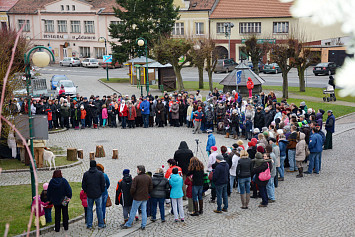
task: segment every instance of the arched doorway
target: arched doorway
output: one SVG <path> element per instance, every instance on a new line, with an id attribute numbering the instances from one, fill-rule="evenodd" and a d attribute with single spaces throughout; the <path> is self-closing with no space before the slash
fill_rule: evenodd
<path id="1" fill-rule="evenodd" d="M 216 46 L 216 52 L 218 59 L 227 59 L 228 57 L 228 50 L 223 46 Z"/>

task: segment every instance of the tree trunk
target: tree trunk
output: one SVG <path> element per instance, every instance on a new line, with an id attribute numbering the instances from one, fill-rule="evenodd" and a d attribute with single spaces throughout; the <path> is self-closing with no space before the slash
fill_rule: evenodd
<path id="1" fill-rule="evenodd" d="M 79 149 L 77 150 L 78 158 L 83 159 L 83 149 Z"/>
<path id="2" fill-rule="evenodd" d="M 253 70 L 258 76 L 259 74 L 258 62 L 253 62 Z"/>
<path id="3" fill-rule="evenodd" d="M 182 77 L 181 72 L 181 68 L 179 67 L 174 66 L 174 68 L 173 66 L 174 70 L 177 80 L 177 90 L 179 91 L 184 90 L 183 80 Z"/>
<path id="4" fill-rule="evenodd" d="M 118 159 L 118 149 L 113 149 L 113 154 L 112 159 Z"/>
<path id="5" fill-rule="evenodd" d="M 288 72 L 283 70 L 282 72 L 283 84 L 283 98 L 288 99 L 288 79 L 287 75 L 288 77 Z"/>
<path id="6" fill-rule="evenodd" d="M 73 148 L 67 148 L 67 160 L 72 161 L 76 161 L 77 159 L 77 149 Z"/>
<path id="7" fill-rule="evenodd" d="M 305 72 L 305 69 L 303 67 L 299 67 L 301 68 L 298 68 L 299 85 L 299 88 L 300 92 L 304 92 L 306 91 L 305 86 L 305 78 L 304 80 L 305 74 L 304 76 Z"/>
<path id="8" fill-rule="evenodd" d="M 198 66 L 199 83 L 199 89 L 203 89 L 204 88 L 203 77 L 203 66 L 201 67 L 202 66 Z"/>
<path id="9" fill-rule="evenodd" d="M 208 70 L 208 74 L 209 84 L 209 89 L 212 93 L 213 89 L 213 83 L 212 79 L 213 71 L 212 70 Z"/>

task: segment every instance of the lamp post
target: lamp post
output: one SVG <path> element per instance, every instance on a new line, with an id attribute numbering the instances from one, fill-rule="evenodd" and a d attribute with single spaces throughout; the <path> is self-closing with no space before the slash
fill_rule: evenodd
<path id="1" fill-rule="evenodd" d="M 227 39 L 228 37 L 228 59 L 230 59 L 230 44 L 231 28 L 235 27 L 234 26 L 234 24 L 230 22 L 226 23 L 224 23 L 225 31 L 225 35 Z"/>
<path id="2" fill-rule="evenodd" d="M 35 189 L 34 169 L 36 169 L 36 162 L 34 158 L 34 154 L 33 141 L 34 137 L 33 128 L 33 123 L 32 119 L 33 119 L 31 112 L 31 96 L 30 92 L 31 80 L 31 75 L 30 73 L 31 71 L 30 56 L 33 51 L 39 49 L 44 49 L 48 51 L 52 57 L 53 61 L 55 61 L 54 55 L 53 54 L 51 50 L 43 46 L 37 46 L 33 48 L 26 54 L 25 52 L 24 57 L 25 68 L 26 84 L 27 94 L 29 103 L 28 110 L 29 122 L 30 148 L 31 154 L 33 158 L 34 163 L 34 167 L 30 166 L 31 180 L 32 198 L 34 197 L 36 192 Z M 33 53 L 32 60 L 33 64 L 38 67 L 44 67 L 48 65 L 50 61 L 50 56 L 45 52 L 44 51 L 38 52 L 40 51 Z"/>
<path id="3" fill-rule="evenodd" d="M 107 42 L 106 38 L 102 37 L 101 37 L 97 40 L 102 43 L 104 42 L 105 44 L 105 53 L 107 56 Z M 108 66 L 108 62 L 106 62 L 106 71 L 107 81 L 109 81 Z"/>
<path id="4" fill-rule="evenodd" d="M 144 38 L 141 37 L 137 39 L 137 42 L 138 46 L 143 47 L 144 45 L 145 49 L 146 65 L 146 69 L 145 67 L 146 73 L 146 86 L 147 94 L 148 96 L 149 88 L 149 78 L 148 61 L 148 57 L 147 44 L 147 40 Z"/>

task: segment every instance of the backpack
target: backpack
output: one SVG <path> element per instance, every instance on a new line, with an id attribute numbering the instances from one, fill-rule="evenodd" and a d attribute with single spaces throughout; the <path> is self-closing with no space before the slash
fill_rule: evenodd
<path id="1" fill-rule="evenodd" d="M 259 174 L 259 180 L 262 181 L 266 181 L 270 180 L 271 176 L 270 172 L 269 163 L 267 163 L 268 167 L 267 169 Z"/>

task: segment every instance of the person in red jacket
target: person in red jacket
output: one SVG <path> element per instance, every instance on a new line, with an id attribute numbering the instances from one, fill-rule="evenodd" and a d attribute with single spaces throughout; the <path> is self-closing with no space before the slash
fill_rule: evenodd
<path id="1" fill-rule="evenodd" d="M 251 78 L 249 76 L 248 79 L 247 84 L 247 88 L 249 91 L 249 98 L 252 98 L 252 89 L 254 88 L 254 84 Z"/>
<path id="2" fill-rule="evenodd" d="M 125 129 L 126 127 L 126 123 L 127 119 L 128 111 L 127 105 L 126 105 L 124 100 L 122 100 L 119 108 L 119 117 L 121 117 L 122 125 L 122 129 Z"/>
<path id="3" fill-rule="evenodd" d="M 83 208 L 84 206 L 85 218 L 85 225 L 87 222 L 87 205 L 88 207 L 87 202 L 87 194 L 83 191 L 85 190 L 81 190 L 80 194 L 80 198 L 82 203 Z"/>
<path id="4" fill-rule="evenodd" d="M 188 199 L 188 211 L 189 213 L 193 213 L 193 207 L 192 190 L 192 183 L 193 175 L 189 175 L 191 176 L 186 177 L 184 184 L 187 186 L 186 191 L 186 196 Z"/>
<path id="5" fill-rule="evenodd" d="M 169 159 L 167 162 L 169 166 L 169 168 L 166 173 L 165 176 L 165 178 L 169 179 L 172 173 L 172 171 L 174 168 L 178 168 L 178 173 L 181 177 L 182 175 L 182 170 L 179 166 L 175 165 L 177 164 L 175 160 L 173 159 Z"/>
<path id="6" fill-rule="evenodd" d="M 84 110 L 84 106 L 82 104 L 80 107 L 80 114 L 81 112 L 80 116 L 81 122 L 82 127 L 80 128 L 85 129 L 86 124 L 85 126 L 86 114 L 87 114 L 85 108 Z"/>
<path id="7" fill-rule="evenodd" d="M 128 124 L 128 128 L 135 128 L 135 120 L 137 116 L 136 110 L 134 105 L 133 105 L 131 101 L 130 103 L 129 101 L 127 110 Z"/>

